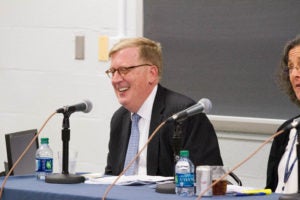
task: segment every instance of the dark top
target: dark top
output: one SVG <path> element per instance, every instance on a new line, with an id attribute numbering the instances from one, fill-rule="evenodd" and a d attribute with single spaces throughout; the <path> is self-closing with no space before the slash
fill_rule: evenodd
<path id="1" fill-rule="evenodd" d="M 267 170 L 267 177 L 266 188 L 272 189 L 273 193 L 276 190 L 278 182 L 278 166 L 281 159 L 284 153 L 289 140 L 289 134 L 290 130 L 286 130 L 281 134 L 279 136 L 275 137 L 272 143 L 272 144 L 269 156 Z M 290 119 L 285 122 L 279 127 L 277 131 L 278 131 L 284 128 L 296 118 L 300 116 L 300 115 Z"/>
<path id="2" fill-rule="evenodd" d="M 220 153 L 217 137 L 214 129 L 211 123 L 205 114 L 201 113 L 189 118 L 183 122 L 182 127 L 181 149 L 185 149 L 190 151 L 190 158 L 195 166 L 202 165 L 223 165 L 222 159 Z M 112 175 L 119 175 L 123 169 L 129 139 L 131 123 L 130 112 L 123 107 L 120 107 L 114 114 L 111 120 L 111 128 L 109 146 L 109 152 L 107 158 L 107 165 L 105 169 L 105 174 Z M 147 175 L 174 176 L 174 158 L 172 146 L 172 138 L 175 128 L 175 122 L 166 123 L 148 145 L 147 158 Z M 195 101 L 181 94 L 169 90 L 159 85 L 158 86 L 157 93 L 155 97 L 150 124 L 149 136 L 159 124 L 174 114 L 196 103 Z"/>

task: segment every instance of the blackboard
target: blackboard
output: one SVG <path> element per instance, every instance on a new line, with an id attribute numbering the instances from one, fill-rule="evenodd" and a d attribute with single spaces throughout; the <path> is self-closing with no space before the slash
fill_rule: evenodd
<path id="1" fill-rule="evenodd" d="M 300 0 L 144 0 L 144 17 L 143 36 L 160 42 L 163 48 L 164 67 L 163 71 L 162 84 L 167 87 L 187 95 L 196 100 L 206 97 L 212 101 L 213 108 L 210 114 L 217 115 L 266 118 L 277 119 L 287 119 L 299 113 L 299 108 L 291 102 L 286 94 L 280 90 L 276 82 L 275 74 L 278 67 L 283 47 L 287 41 L 300 34 Z"/>

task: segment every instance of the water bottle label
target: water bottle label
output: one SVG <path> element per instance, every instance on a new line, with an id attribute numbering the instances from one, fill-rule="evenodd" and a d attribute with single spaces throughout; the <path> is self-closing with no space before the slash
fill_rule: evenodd
<path id="1" fill-rule="evenodd" d="M 41 172 L 52 173 L 53 169 L 53 159 L 51 158 L 36 158 L 36 172 Z"/>
<path id="2" fill-rule="evenodd" d="M 194 185 L 194 173 L 186 173 L 182 174 L 180 173 L 176 173 L 175 179 L 176 187 L 193 187 Z"/>

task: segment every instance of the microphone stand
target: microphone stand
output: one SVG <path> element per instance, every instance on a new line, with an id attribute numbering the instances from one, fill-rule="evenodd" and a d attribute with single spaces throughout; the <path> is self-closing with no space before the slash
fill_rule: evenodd
<path id="1" fill-rule="evenodd" d="M 298 165 L 298 192 L 296 193 L 288 194 L 284 194 L 278 199 L 281 200 L 300 200 L 300 183 L 299 185 L 300 177 L 300 166 L 299 162 L 300 154 L 300 143 L 299 132 L 297 129 L 297 142 L 298 142 L 296 146 L 296 150 Z"/>
<path id="2" fill-rule="evenodd" d="M 70 135 L 69 122 L 69 118 L 71 114 L 71 112 L 64 112 L 62 135 L 63 148 L 61 149 L 63 150 L 62 155 L 62 173 L 60 174 L 51 174 L 46 176 L 45 181 L 45 182 L 49 183 L 68 184 L 81 183 L 85 181 L 85 177 L 73 174 L 69 174 L 69 168 L 68 170 L 69 162 L 69 147 Z"/>
<path id="3" fill-rule="evenodd" d="M 172 142 L 173 151 L 174 159 L 174 167 L 175 165 L 179 159 L 179 156 L 181 147 L 182 129 L 182 122 L 185 120 L 176 120 L 175 123 L 175 131 L 173 135 Z M 160 193 L 171 194 L 175 194 L 175 185 L 174 181 L 169 183 L 157 184 L 156 187 L 156 192 Z M 173 175 L 175 181 L 175 169 Z"/>

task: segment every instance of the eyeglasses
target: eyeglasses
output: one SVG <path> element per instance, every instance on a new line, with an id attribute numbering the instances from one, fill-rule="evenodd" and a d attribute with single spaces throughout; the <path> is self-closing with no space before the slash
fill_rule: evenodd
<path id="1" fill-rule="evenodd" d="M 151 64 L 140 64 L 140 65 L 125 67 L 120 67 L 117 69 L 111 68 L 105 71 L 105 73 L 109 76 L 107 77 L 112 78 L 114 75 L 116 71 L 117 73 L 118 71 L 119 75 L 123 76 L 130 72 L 133 69 L 138 67 L 147 66 L 151 66 Z"/>
<path id="2" fill-rule="evenodd" d="M 295 68 L 298 72 L 300 70 L 300 66 L 288 66 L 287 65 L 286 70 L 288 73 L 292 73 L 292 72 Z"/>

